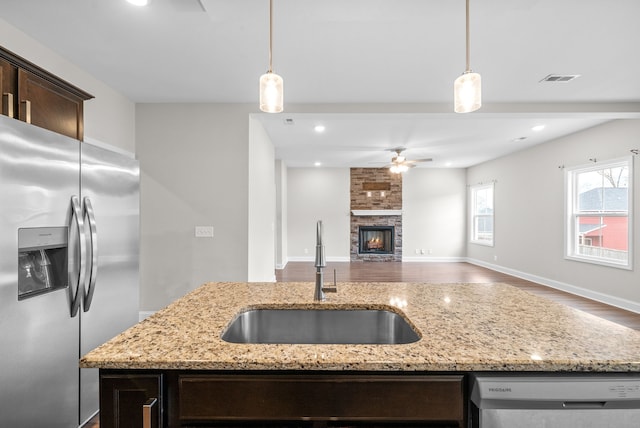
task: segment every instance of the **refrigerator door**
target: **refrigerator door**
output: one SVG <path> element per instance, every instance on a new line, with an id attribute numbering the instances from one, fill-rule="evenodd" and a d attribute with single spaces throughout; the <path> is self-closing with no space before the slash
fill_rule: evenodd
<path id="1" fill-rule="evenodd" d="M 83 306 L 81 312 L 81 356 L 138 322 L 139 300 L 139 169 L 137 160 L 90 144 L 85 142 L 81 144 L 81 178 L 84 219 L 87 241 L 87 259 L 95 261 L 88 263 L 83 295 Z M 81 422 L 87 421 L 98 409 L 98 369 L 81 369 Z"/>
<path id="2" fill-rule="evenodd" d="M 69 283 L 79 278 L 65 278 L 70 270 L 76 273 L 77 269 L 69 269 L 67 263 L 75 255 L 60 255 L 59 247 L 74 244 L 78 238 L 70 200 L 72 195 L 79 196 L 79 142 L 0 115 L 0 413 L 0 427 L 52 427 L 67 428 L 78 426 L 79 371 L 78 366 L 79 316 L 72 317 L 71 297 L 75 292 L 75 283 L 69 288 Z M 19 275 L 33 282 L 19 293 Z M 64 271 L 61 278 L 55 279 L 56 271 Z M 19 250 L 19 234 L 24 248 Z"/>

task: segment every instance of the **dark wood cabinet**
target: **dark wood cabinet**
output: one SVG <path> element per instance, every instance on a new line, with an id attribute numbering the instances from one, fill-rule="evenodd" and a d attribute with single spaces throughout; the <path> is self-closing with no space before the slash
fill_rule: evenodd
<path id="1" fill-rule="evenodd" d="M 163 427 L 162 413 L 163 393 L 163 378 L 161 374 L 116 374 L 112 375 L 101 375 L 100 380 L 100 428 L 159 428 Z"/>
<path id="2" fill-rule="evenodd" d="M 83 117 L 83 102 L 94 97 L 87 93 L 30 62 L 0 47 L 0 79 L 2 94 L 2 114 L 79 140 L 83 139 L 84 126 Z"/>
<path id="3" fill-rule="evenodd" d="M 8 61 L 0 57 L 0 88 L 2 99 L 1 114 L 11 117 L 16 117 L 18 96 L 17 95 L 17 67 L 16 67 Z"/>
<path id="4" fill-rule="evenodd" d="M 142 403 L 151 398 L 158 398 L 158 424 L 163 422 L 167 428 L 206 427 L 274 426 L 283 427 L 407 427 L 464 427 L 466 422 L 465 374 L 448 374 L 308 373 L 301 372 L 281 373 L 255 373 L 168 371 L 150 374 L 143 384 L 140 374 L 128 376 L 126 371 L 101 370 L 101 428 L 137 426 L 143 425 L 124 425 L 126 417 L 138 422 Z M 153 388 L 163 382 L 152 380 L 158 378 L 163 379 L 166 394 L 162 395 L 162 387 Z"/>

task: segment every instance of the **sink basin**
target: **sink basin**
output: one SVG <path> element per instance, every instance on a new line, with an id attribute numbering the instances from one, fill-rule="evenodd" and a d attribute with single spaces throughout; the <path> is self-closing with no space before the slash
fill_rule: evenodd
<path id="1" fill-rule="evenodd" d="M 222 335 L 222 340 L 233 343 L 270 344 L 405 344 L 418 341 L 420 337 L 403 316 L 392 311 L 381 309 L 252 309 L 238 314 L 232 321 Z"/>

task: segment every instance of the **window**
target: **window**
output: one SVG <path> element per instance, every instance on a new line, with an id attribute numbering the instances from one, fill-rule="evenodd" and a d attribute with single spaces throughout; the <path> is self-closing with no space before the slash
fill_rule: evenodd
<path id="1" fill-rule="evenodd" d="M 471 224 L 470 226 L 471 234 L 470 242 L 489 246 L 493 246 L 494 240 L 494 183 L 486 185 L 477 185 L 471 187 L 471 205 Z"/>
<path id="2" fill-rule="evenodd" d="M 567 218 L 566 223 L 566 257 L 575 260 L 624 268 L 631 269 L 632 215 L 631 208 L 632 158 L 597 163 L 592 165 L 567 169 L 565 173 Z"/>

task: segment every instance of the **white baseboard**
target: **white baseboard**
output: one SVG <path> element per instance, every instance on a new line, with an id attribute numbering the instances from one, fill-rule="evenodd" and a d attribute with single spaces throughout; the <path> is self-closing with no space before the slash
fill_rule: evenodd
<path id="1" fill-rule="evenodd" d="M 559 290 L 616 307 L 636 313 L 640 313 L 640 304 L 636 302 L 609 295 L 551 279 L 530 274 L 516 270 L 485 262 L 480 260 L 468 258 L 465 260 L 469 263 L 487 268 L 499 272 L 537 283 Z"/>
<path id="2" fill-rule="evenodd" d="M 402 256 L 402 262 L 465 262 L 467 258 L 463 257 L 445 257 L 423 256 Z"/>
<path id="3" fill-rule="evenodd" d="M 300 257 L 288 257 L 288 261 L 291 262 L 314 262 L 316 257 L 312 256 L 302 256 Z M 335 256 L 333 257 L 327 257 L 326 260 L 328 262 L 350 262 L 350 257 L 345 257 Z"/>

